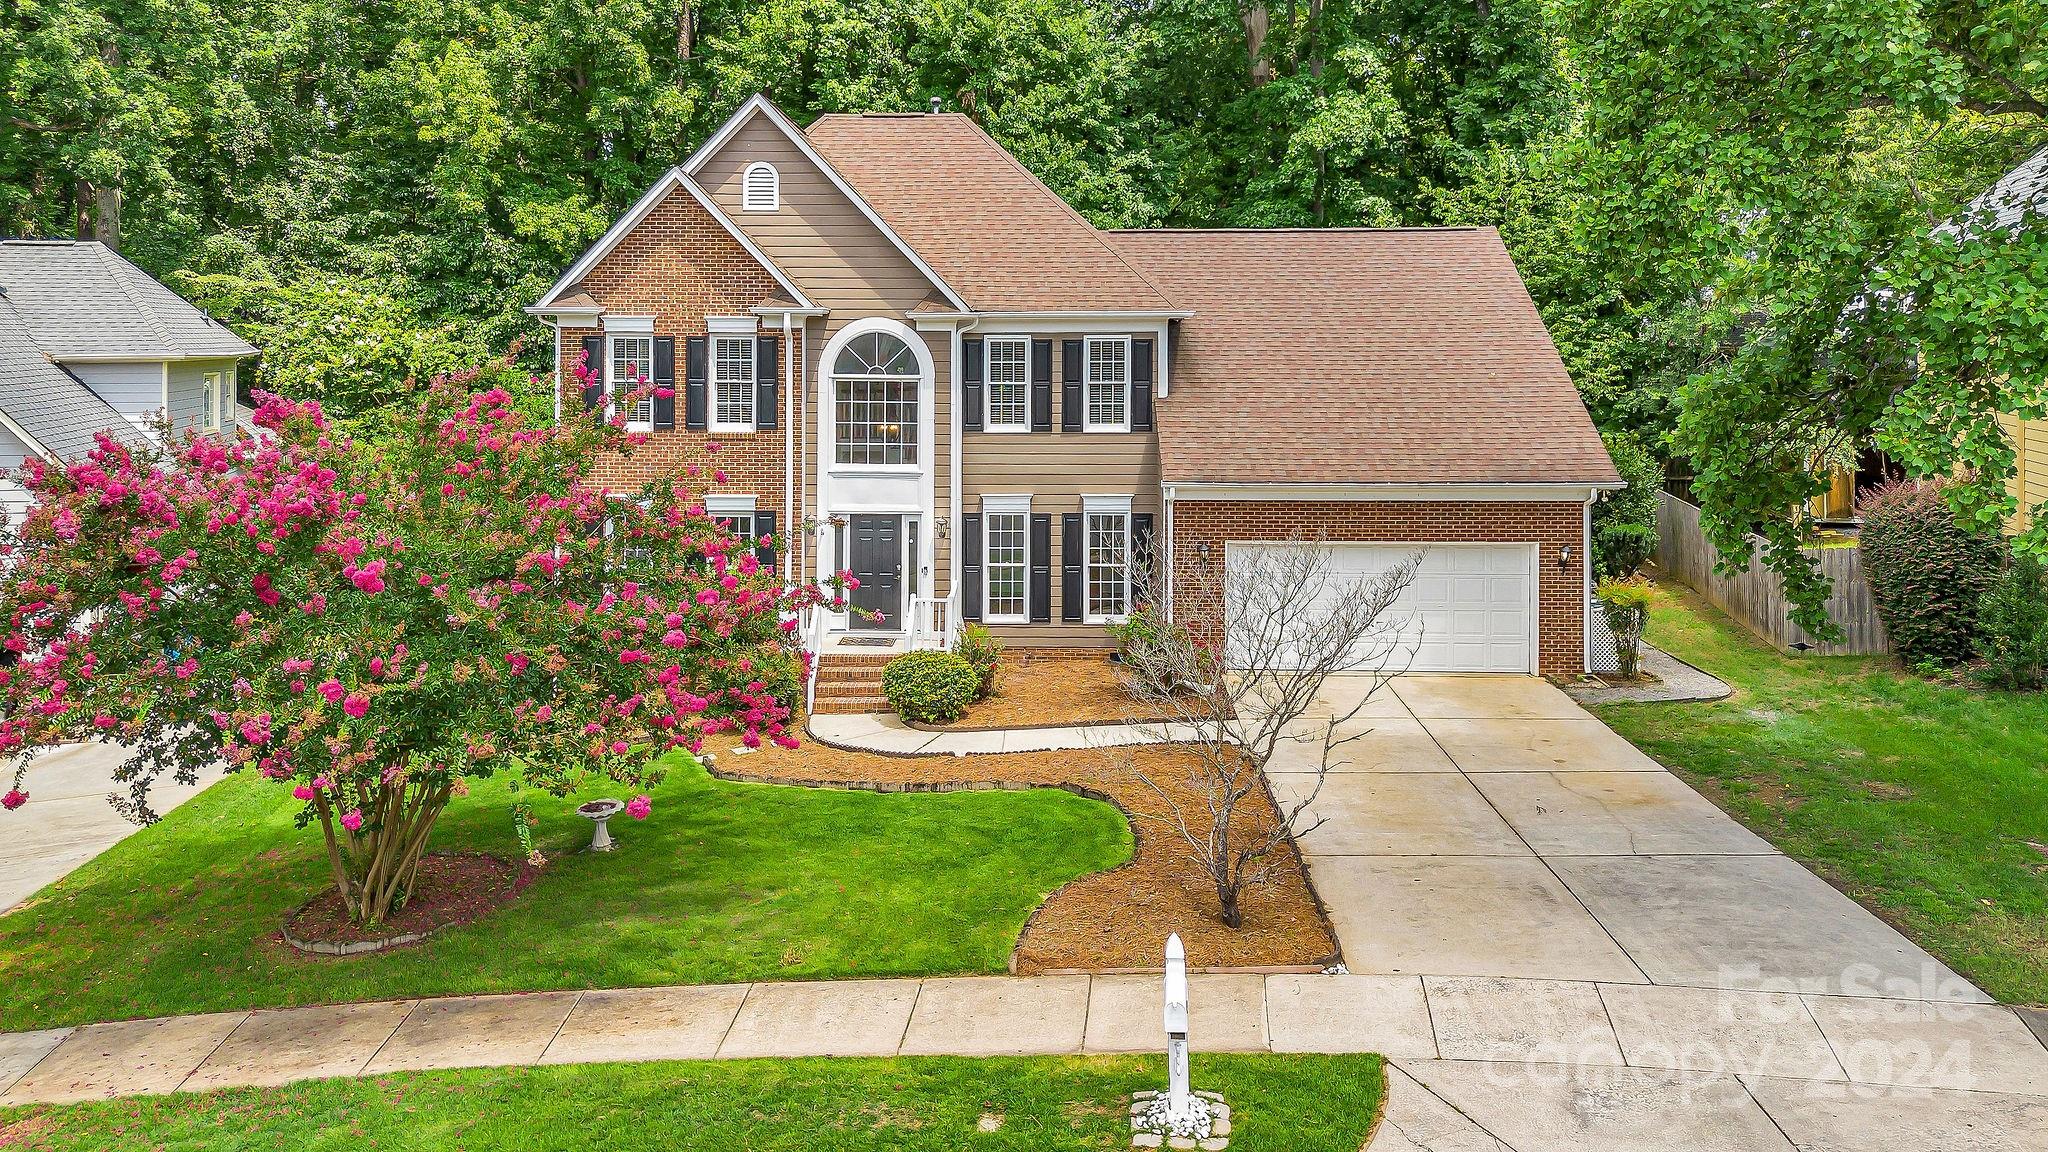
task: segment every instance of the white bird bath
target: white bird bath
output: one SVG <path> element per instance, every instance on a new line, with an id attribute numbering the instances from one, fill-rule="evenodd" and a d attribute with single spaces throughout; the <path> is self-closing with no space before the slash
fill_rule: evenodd
<path id="1" fill-rule="evenodd" d="M 593 840 L 587 850 L 591 852 L 611 852 L 617 847 L 608 832 L 607 821 L 627 807 L 624 803 L 615 799 L 602 799 L 585 803 L 576 809 L 577 813 L 594 823 Z"/>

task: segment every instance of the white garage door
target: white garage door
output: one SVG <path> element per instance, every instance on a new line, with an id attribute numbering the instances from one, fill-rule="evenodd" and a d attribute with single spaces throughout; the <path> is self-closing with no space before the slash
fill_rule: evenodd
<path id="1" fill-rule="evenodd" d="M 1418 551 L 1424 553 L 1416 577 L 1397 602 L 1390 615 L 1406 618 L 1394 667 L 1415 671 L 1534 673 L 1536 669 L 1536 546 L 1529 544 L 1336 544 L 1330 545 L 1334 576 L 1369 579 Z M 1233 543 L 1226 550 L 1227 558 L 1269 546 Z"/>

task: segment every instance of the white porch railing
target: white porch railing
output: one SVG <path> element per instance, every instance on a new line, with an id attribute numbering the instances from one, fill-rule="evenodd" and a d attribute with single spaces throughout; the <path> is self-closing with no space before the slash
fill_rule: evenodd
<path id="1" fill-rule="evenodd" d="M 955 604 L 952 596 L 943 598 L 927 597 L 912 597 L 910 613 L 910 646 L 912 650 L 929 649 L 946 650 L 952 647 L 956 622 Z"/>
<path id="2" fill-rule="evenodd" d="M 804 646 L 811 656 L 811 673 L 806 685 L 805 717 L 809 717 L 814 712 L 818 667 L 822 655 L 825 638 L 829 630 L 831 616 L 828 610 L 821 606 L 815 606 L 810 609 L 809 617 L 804 628 L 805 635 Z"/>

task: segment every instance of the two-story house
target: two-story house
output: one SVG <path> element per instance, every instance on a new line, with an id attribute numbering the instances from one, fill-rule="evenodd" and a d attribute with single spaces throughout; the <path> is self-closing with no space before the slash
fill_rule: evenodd
<path id="1" fill-rule="evenodd" d="M 32 457 L 54 462 L 84 456 L 103 430 L 138 445 L 167 419 L 173 434 L 189 430 L 225 430 L 236 421 L 236 377 L 239 361 L 258 350 L 98 241 L 0 239 L 0 511 L 11 516 L 25 499 L 18 484 L 7 477 Z"/>
<path id="2" fill-rule="evenodd" d="M 792 580 L 846 568 L 859 578 L 855 612 L 830 622 L 835 636 L 898 646 L 942 641 L 961 620 L 981 620 L 1011 646 L 1105 646 L 1104 625 L 1131 609 L 1141 558 L 1158 557 L 1176 614 L 1192 610 L 1173 593 L 1206 567 L 1303 535 L 1329 539 L 1345 572 L 1369 573 L 1423 547 L 1423 570 L 1403 601 L 1418 633 L 1415 668 L 1570 673 L 1584 668 L 1589 507 L 1619 479 L 1498 236 L 1489 229 L 1098 231 L 962 114 L 826 115 L 804 129 L 755 96 L 683 164 L 667 173 L 528 310 L 554 326 L 563 419 L 606 414 L 640 376 L 675 391 L 625 414 L 652 442 L 607 477 L 623 486 L 702 454 L 710 443 L 729 482 L 706 495 L 708 510 L 759 537 Z M 581 358 L 598 369 L 597 383 L 581 390 L 570 368 Z"/>

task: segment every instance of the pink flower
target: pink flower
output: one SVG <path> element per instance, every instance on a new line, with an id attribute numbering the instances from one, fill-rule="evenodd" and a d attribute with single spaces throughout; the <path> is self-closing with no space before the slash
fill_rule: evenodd
<path id="1" fill-rule="evenodd" d="M 515 674 L 523 674 L 530 662 L 529 658 L 523 654 L 514 652 L 506 654 L 504 658 L 507 664 L 511 666 Z"/>
<path id="2" fill-rule="evenodd" d="M 348 695 L 343 703 L 343 710 L 349 717 L 359 719 L 365 715 L 369 706 L 369 697 L 361 692 Z"/>
<path id="3" fill-rule="evenodd" d="M 552 714 L 552 707 L 544 704 L 539 707 L 535 713 L 535 719 L 540 722 L 544 723 L 550 721 Z"/>
<path id="4" fill-rule="evenodd" d="M 16 789 L 7 792 L 4 796 L 0 796 L 0 808 L 10 811 L 18 809 L 28 801 L 28 795 Z"/>
<path id="5" fill-rule="evenodd" d="M 301 801 L 312 801 L 318 793 L 309 785 L 300 784 L 291 791 L 294 798 Z"/>
<path id="6" fill-rule="evenodd" d="M 331 678 L 317 685 L 317 690 L 328 703 L 339 703 L 346 695 L 346 689 L 336 680 Z"/>
<path id="7" fill-rule="evenodd" d="M 651 802 L 649 797 L 643 793 L 633 797 L 628 803 L 625 810 L 628 815 L 636 820 L 645 820 L 651 812 Z"/>
<path id="8" fill-rule="evenodd" d="M 341 817 L 341 824 L 352 833 L 358 831 L 364 823 L 364 819 L 359 810 L 352 809 Z"/>

